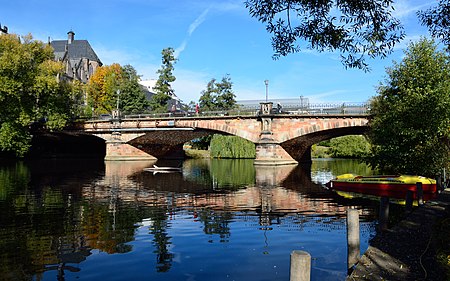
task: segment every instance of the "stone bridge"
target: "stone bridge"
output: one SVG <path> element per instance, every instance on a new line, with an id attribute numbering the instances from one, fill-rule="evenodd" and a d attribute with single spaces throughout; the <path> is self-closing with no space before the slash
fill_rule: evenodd
<path id="1" fill-rule="evenodd" d="M 202 116 L 162 118 L 114 118 L 110 120 L 95 120 L 78 123 L 76 128 L 80 131 L 98 136 L 106 141 L 106 155 L 105 160 L 152 160 L 165 157 L 183 157 L 183 143 L 193 139 L 216 133 L 239 136 L 256 144 L 255 165 L 284 165 L 311 161 L 311 146 L 318 142 L 340 136 L 352 134 L 362 134 L 366 131 L 368 122 L 367 114 L 317 114 L 313 115 L 299 114 L 272 114 L 272 103 L 261 103 L 261 110 L 256 114 L 250 116 L 242 115 L 206 117 Z"/>

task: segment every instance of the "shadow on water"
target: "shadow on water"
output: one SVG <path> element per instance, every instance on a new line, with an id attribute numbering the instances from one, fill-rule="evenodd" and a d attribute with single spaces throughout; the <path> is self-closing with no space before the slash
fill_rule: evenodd
<path id="1" fill-rule="evenodd" d="M 297 231 L 311 227 L 341 231 L 345 227 L 342 222 L 347 206 L 355 206 L 360 209 L 364 220 L 371 221 L 376 212 L 369 202 L 344 199 L 323 188 L 321 181 L 316 179 L 329 177 L 330 170 L 320 163 L 320 168 L 299 166 L 259 167 L 253 166 L 253 160 L 189 160 L 182 162 L 165 162 L 156 164 L 175 167 L 182 164 L 181 172 L 165 173 L 143 171 L 148 167 L 152 167 L 156 162 L 143 161 L 121 162 L 86 161 L 80 160 L 54 160 L 19 162 L 0 166 L 0 268 L 1 280 L 26 280 L 48 276 L 45 272 L 56 272 L 59 281 L 70 275 L 73 279 L 83 272 L 89 272 L 88 257 L 98 251 L 110 254 L 131 252 L 140 245 L 137 235 L 144 228 L 152 243 L 155 269 L 159 273 L 172 271 L 173 265 L 177 257 L 173 249 L 173 232 L 177 230 L 173 224 L 190 222 L 201 225 L 202 234 L 197 239 L 203 243 L 230 243 L 233 226 L 239 223 L 255 225 L 257 231 L 265 231 L 264 253 L 268 255 L 267 231 L 273 230 L 275 226 L 282 226 Z M 364 231 L 372 232 L 369 224 Z M 175 217 L 187 217 L 186 221 Z"/>

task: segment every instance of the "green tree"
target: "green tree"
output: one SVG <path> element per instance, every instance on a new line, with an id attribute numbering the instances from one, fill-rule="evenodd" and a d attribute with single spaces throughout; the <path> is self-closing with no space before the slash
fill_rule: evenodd
<path id="1" fill-rule="evenodd" d="M 174 65 L 177 60 L 174 55 L 174 48 L 169 47 L 162 50 L 162 63 L 161 67 L 157 72 L 159 76 L 154 87 L 155 93 L 150 102 L 151 109 L 158 112 L 163 112 L 167 111 L 167 103 L 171 98 L 174 94 L 174 90 L 172 88 L 171 83 L 177 79 L 173 74 L 174 69 Z"/>
<path id="2" fill-rule="evenodd" d="M 130 65 L 120 66 L 120 64 L 114 63 L 115 64 L 99 67 L 89 81 L 88 87 L 90 102 L 96 114 L 110 112 L 118 106 L 123 113 L 141 113 L 149 107 L 149 103 L 146 98 L 144 92 L 138 83 L 139 79 L 139 76 L 134 68 Z"/>
<path id="3" fill-rule="evenodd" d="M 232 84 L 231 79 L 228 74 L 222 78 L 221 82 L 217 82 L 214 78 L 209 81 L 206 90 L 201 91 L 201 96 L 199 100 L 199 105 L 202 110 L 210 111 L 215 110 L 229 110 L 235 108 L 236 104 L 235 95 L 232 90 Z"/>
<path id="4" fill-rule="evenodd" d="M 433 176 L 440 172 L 444 167 L 448 167 L 450 147 L 449 139 L 450 135 L 450 70 L 449 57 L 446 53 L 437 50 L 435 43 L 426 39 L 422 39 L 416 43 L 411 43 L 405 53 L 404 59 L 399 63 L 394 63 L 393 67 L 387 69 L 388 79 L 378 87 L 378 95 L 374 97 L 371 103 L 373 118 L 369 123 L 370 127 L 369 139 L 372 145 L 372 155 L 368 160 L 371 165 L 383 171 Z"/>
<path id="5" fill-rule="evenodd" d="M 266 25 L 266 29 L 272 36 L 272 46 L 275 52 L 273 57 L 276 58 L 300 51 L 305 48 L 314 49 L 320 52 L 325 51 L 340 51 L 342 64 L 347 68 L 359 68 L 368 72 L 369 68 L 365 58 L 384 58 L 392 52 L 396 43 L 404 39 L 405 35 L 401 22 L 393 16 L 394 6 L 396 0 L 375 0 L 371 1 L 351 0 L 302 1 L 282 0 L 277 1 L 267 0 L 245 0 L 245 6 L 249 9 L 250 15 Z M 450 11 L 450 0 L 440 0 L 436 6 L 425 11 L 421 11 L 417 13 L 422 24 L 427 26 L 432 35 L 449 45 L 450 41 L 450 24 L 448 18 Z"/>
<path id="6" fill-rule="evenodd" d="M 237 136 L 227 136 L 216 134 L 212 138 L 210 144 L 210 151 L 211 157 L 216 158 L 255 158 L 256 152 L 255 144 L 247 140 Z"/>
<path id="7" fill-rule="evenodd" d="M 134 114 L 141 113 L 145 111 L 149 108 L 150 104 L 146 98 L 145 94 L 143 90 L 139 84 L 139 77 L 135 69 L 130 65 L 126 65 L 122 67 L 122 75 L 123 81 L 121 82 L 119 87 L 120 91 L 120 98 L 119 107 L 124 113 L 129 114 Z"/>
<path id="8" fill-rule="evenodd" d="M 14 34 L 0 35 L 0 105 L 0 151 L 12 153 L 18 156 L 24 156 L 30 147 L 31 136 L 29 130 L 30 123 L 46 121 L 46 127 L 51 130 L 55 130 L 63 128 L 74 113 L 73 106 L 80 93 L 74 91 L 71 85 L 59 79 L 63 72 L 63 63 L 53 61 L 53 50 L 50 45 L 34 40 L 31 35 L 21 37 Z"/>
<path id="9" fill-rule="evenodd" d="M 450 22 L 448 18 L 450 13 L 450 0 L 440 0 L 437 6 L 430 8 L 425 11 L 419 11 L 418 15 L 422 24 L 428 27 L 430 32 L 433 37 L 440 40 L 449 47 L 450 43 Z"/>
<path id="10" fill-rule="evenodd" d="M 365 60 L 365 56 L 374 57 L 386 57 L 392 50 L 395 44 L 404 38 L 403 28 L 400 22 L 392 16 L 393 8 L 393 0 L 385 0 L 363 1 L 359 0 L 325 1 L 300 1 L 282 0 L 278 1 L 264 0 L 246 0 L 245 4 L 251 15 L 266 25 L 266 30 L 272 34 L 272 46 L 275 52 L 274 58 L 301 51 L 301 48 L 315 49 L 319 51 L 339 51 L 341 55 L 341 61 L 347 67 L 368 70 L 368 66 Z M 300 40 L 305 40 L 305 45 L 301 47 Z"/>
<path id="11" fill-rule="evenodd" d="M 350 136 L 345 136 L 334 138 L 330 140 L 330 151 L 333 158 L 357 158 L 361 159 L 366 156 L 367 156 L 370 150 L 370 145 L 367 141 L 365 137 L 360 135 L 348 135 Z"/>

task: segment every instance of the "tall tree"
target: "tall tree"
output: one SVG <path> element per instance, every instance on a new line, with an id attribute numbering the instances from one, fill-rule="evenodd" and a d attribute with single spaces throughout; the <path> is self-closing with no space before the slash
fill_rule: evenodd
<path id="1" fill-rule="evenodd" d="M 144 92 L 142 88 L 139 84 L 139 76 L 134 68 L 130 65 L 126 65 L 122 67 L 122 75 L 123 81 L 119 84 L 120 94 L 120 98 L 119 107 L 124 113 L 133 114 L 142 113 L 146 111 L 150 105 L 149 101 L 147 100 Z"/>
<path id="2" fill-rule="evenodd" d="M 94 114 L 105 113 L 109 113 L 116 107 L 117 99 L 117 90 L 119 90 L 119 85 L 123 78 L 123 74 L 121 66 L 116 63 L 115 64 L 102 66 L 96 69 L 89 82 L 88 87 L 88 100 L 90 104 L 94 109 Z"/>
<path id="3" fill-rule="evenodd" d="M 219 82 L 214 78 L 209 81 L 206 90 L 201 91 L 201 96 L 199 100 L 199 104 L 201 109 L 206 111 L 217 110 L 229 110 L 235 108 L 236 104 L 235 95 L 232 90 L 232 86 L 233 84 L 228 74 L 222 78 L 221 82 Z"/>
<path id="4" fill-rule="evenodd" d="M 157 72 L 159 76 L 153 89 L 155 90 L 155 94 L 150 102 L 151 107 L 153 111 L 162 112 L 167 111 L 167 102 L 171 99 L 174 94 L 174 90 L 172 88 L 171 83 L 177 79 L 173 74 L 174 69 L 174 65 L 177 60 L 174 55 L 174 48 L 169 47 L 162 50 L 162 63 L 161 67 Z"/>
<path id="5" fill-rule="evenodd" d="M 9 152 L 19 156 L 25 155 L 30 146 L 31 136 L 28 127 L 34 122 L 41 122 L 46 120 L 45 126 L 49 129 L 54 130 L 64 127 L 71 117 L 72 109 L 76 96 L 70 84 L 57 78 L 64 72 L 62 63 L 53 61 L 53 49 L 47 44 L 34 40 L 31 35 L 21 37 L 14 34 L 0 35 L 0 105 L 0 150 Z"/>
<path id="6" fill-rule="evenodd" d="M 96 114 L 110 112 L 118 106 L 123 113 L 140 113 L 144 111 L 149 107 L 149 103 L 146 99 L 145 94 L 138 82 L 139 81 L 139 77 L 135 69 L 130 65 L 121 66 L 116 63 L 111 65 L 99 67 L 89 81 L 88 92 L 89 100 Z"/>
<path id="7" fill-rule="evenodd" d="M 450 154 L 450 59 L 446 53 L 438 51 L 434 42 L 422 38 L 418 43 L 411 43 L 405 53 L 404 59 L 399 63 L 394 63 L 393 67 L 387 69 L 388 79 L 378 87 L 378 95 L 372 100 L 371 109 L 374 117 L 370 122 L 370 128 L 369 139 L 372 145 L 372 155 L 368 161 L 373 166 L 388 172 L 415 174 L 427 176 L 433 176 L 440 172 L 444 167 L 448 167 L 448 161 Z"/>
<path id="8" fill-rule="evenodd" d="M 400 22 L 392 16 L 394 0 L 375 0 L 371 1 L 351 0 L 342 0 L 338 1 L 330 0 L 319 1 L 297 0 L 282 0 L 278 1 L 266 0 L 246 0 L 245 4 L 251 15 L 266 25 L 266 30 L 272 34 L 272 45 L 275 52 L 274 58 L 298 52 L 304 47 L 321 51 L 339 51 L 341 55 L 341 61 L 347 67 L 368 70 L 368 65 L 365 61 L 365 56 L 374 57 L 385 57 L 392 51 L 395 44 L 404 38 L 403 28 Z M 299 42 L 303 40 L 307 43 L 302 46 Z"/>

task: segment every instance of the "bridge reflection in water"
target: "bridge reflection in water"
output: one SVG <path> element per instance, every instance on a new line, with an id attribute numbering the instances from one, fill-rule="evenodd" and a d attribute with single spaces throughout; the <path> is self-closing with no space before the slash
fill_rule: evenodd
<path id="1" fill-rule="evenodd" d="M 311 180 L 310 168 L 295 166 L 261 167 L 253 165 L 252 160 L 187 160 L 182 163 L 182 172 L 166 174 L 146 172 L 144 168 L 152 166 L 156 162 L 146 161 L 89 163 L 84 161 L 39 163 L 29 168 L 23 166 L 1 170 L 0 179 L 5 189 L 0 194 L 0 205 L 2 227 L 0 245 L 4 249 L 0 259 L 0 276 L 12 276 L 4 280 L 33 279 L 48 280 L 55 270 L 59 278 L 94 280 L 100 276 L 129 280 L 159 279 L 178 280 L 187 272 L 192 273 L 200 264 L 194 261 L 196 257 L 210 266 L 210 275 L 203 278 L 198 274 L 196 280 L 210 280 L 230 273 L 235 262 L 240 263 L 261 253 L 267 258 L 255 260 L 253 265 L 241 270 L 239 274 L 251 273 L 254 279 L 239 275 L 235 279 L 256 280 L 279 277 L 288 272 L 288 254 L 292 247 L 307 246 L 319 257 L 313 266 L 313 273 L 319 277 L 342 277 L 346 275 L 345 242 L 333 241 L 345 236 L 345 210 L 351 206 L 357 207 L 364 221 L 374 221 L 374 207 L 339 198 Z M 362 246 L 374 230 L 373 223 L 363 224 L 361 232 L 365 239 Z M 162 166 L 178 166 L 179 162 L 158 163 Z M 263 266 L 264 262 L 275 263 L 278 269 Z M 155 269 L 157 273 L 169 272 L 173 275 L 152 275 Z M 130 253 L 112 257 L 100 253 L 116 254 Z M 128 266 L 114 266 L 120 261 Z M 194 257 L 191 261 L 180 253 Z M 335 262 L 342 257 L 342 266 Z M 259 253 L 253 253 L 251 249 L 258 249 Z M 230 246 L 214 246 L 224 243 Z M 326 268 L 325 272 L 314 268 Z M 318 232 L 322 238 L 314 237 Z M 154 270 L 148 270 L 150 263 Z M 18 183 L 27 184 L 14 187 Z"/>
<path id="2" fill-rule="evenodd" d="M 167 173 L 154 173 L 143 170 L 156 162 L 149 161 L 118 162 L 106 161 L 105 176 L 93 185 L 83 189 L 83 197 L 101 201 L 137 202 L 141 205 L 158 206 L 173 210 L 180 208 L 194 211 L 200 208 L 238 212 L 246 211 L 269 212 L 280 215 L 287 213 L 316 214 L 339 216 L 343 215 L 347 207 L 338 202 L 334 194 L 324 189 L 322 184 L 311 182 L 310 171 L 297 165 L 271 166 L 252 166 L 252 160 L 206 160 L 184 160 L 181 172 Z M 115 199 L 111 200 L 112 195 Z"/>

